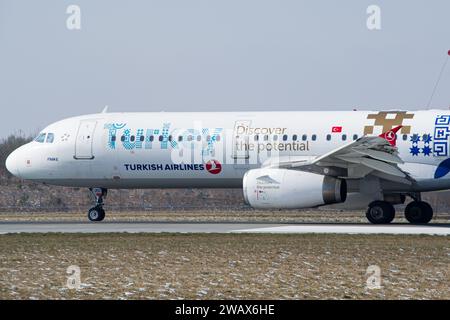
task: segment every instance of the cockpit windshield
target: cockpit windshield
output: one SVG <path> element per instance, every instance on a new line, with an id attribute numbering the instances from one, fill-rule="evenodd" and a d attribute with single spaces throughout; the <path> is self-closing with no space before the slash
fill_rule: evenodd
<path id="1" fill-rule="evenodd" d="M 46 133 L 41 133 L 33 140 L 40 143 L 44 143 L 46 135 Z"/>
<path id="2" fill-rule="evenodd" d="M 44 142 L 49 143 L 53 143 L 54 141 L 54 133 L 40 133 L 34 140 L 35 142 L 44 143 Z"/>
<path id="3" fill-rule="evenodd" d="M 46 142 L 49 143 L 53 143 L 54 139 L 54 134 L 52 133 L 48 133 L 47 135 Z"/>

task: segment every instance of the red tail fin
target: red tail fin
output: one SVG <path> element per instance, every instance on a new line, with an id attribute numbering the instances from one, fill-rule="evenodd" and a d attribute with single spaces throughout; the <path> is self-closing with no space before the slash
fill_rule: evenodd
<path id="1" fill-rule="evenodd" d="M 395 134 L 404 126 L 400 125 L 378 136 L 386 140 L 390 143 L 391 146 L 396 146 L 397 135 Z"/>

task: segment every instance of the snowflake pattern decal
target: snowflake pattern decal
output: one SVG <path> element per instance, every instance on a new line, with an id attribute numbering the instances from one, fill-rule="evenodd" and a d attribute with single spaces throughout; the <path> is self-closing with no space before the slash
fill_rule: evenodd
<path id="1" fill-rule="evenodd" d="M 429 144 L 432 140 L 432 138 L 431 134 L 424 134 L 422 138 L 423 142 L 427 144 Z"/>
<path id="2" fill-rule="evenodd" d="M 410 153 L 414 156 L 418 156 L 420 152 L 420 149 L 415 145 L 413 145 L 410 149 Z"/>
<path id="3" fill-rule="evenodd" d="M 425 146 L 422 148 L 422 152 L 424 156 L 430 156 L 430 155 L 432 151 L 430 147 L 429 146 Z"/>
<path id="4" fill-rule="evenodd" d="M 414 144 L 420 142 L 420 136 L 418 134 L 414 134 L 410 137 L 410 141 Z"/>
<path id="5" fill-rule="evenodd" d="M 409 151 L 412 156 L 418 156 L 421 154 L 424 156 L 430 156 L 432 152 L 432 150 L 430 146 L 430 144 L 432 140 L 432 135 L 430 134 L 423 134 L 422 136 L 416 133 L 415 133 L 410 136 L 411 147 L 408 149 L 411 151 Z"/>

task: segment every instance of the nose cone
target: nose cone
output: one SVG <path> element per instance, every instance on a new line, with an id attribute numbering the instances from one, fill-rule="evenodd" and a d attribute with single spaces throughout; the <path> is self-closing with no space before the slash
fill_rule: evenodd
<path id="1" fill-rule="evenodd" d="M 5 164 L 8 171 L 15 176 L 20 177 L 19 166 L 19 161 L 20 161 L 17 150 L 16 150 L 12 152 L 8 157 Z"/>

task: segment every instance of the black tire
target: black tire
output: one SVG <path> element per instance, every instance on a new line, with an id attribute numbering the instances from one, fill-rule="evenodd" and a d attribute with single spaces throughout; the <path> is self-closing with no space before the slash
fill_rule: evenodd
<path id="1" fill-rule="evenodd" d="M 433 216 L 433 210 L 431 206 L 426 202 L 420 201 L 413 201 L 408 204 L 405 209 L 405 217 L 410 223 L 415 224 L 425 224 L 431 221 L 431 220 Z"/>
<path id="2" fill-rule="evenodd" d="M 94 207 L 88 210 L 88 220 L 96 222 L 101 221 L 103 220 L 105 216 L 105 212 L 103 208 L 101 207 Z"/>
<path id="3" fill-rule="evenodd" d="M 393 221 L 395 214 L 395 209 L 392 204 L 384 201 L 375 201 L 370 203 L 366 213 L 366 216 L 369 221 L 374 224 L 387 224 Z"/>

